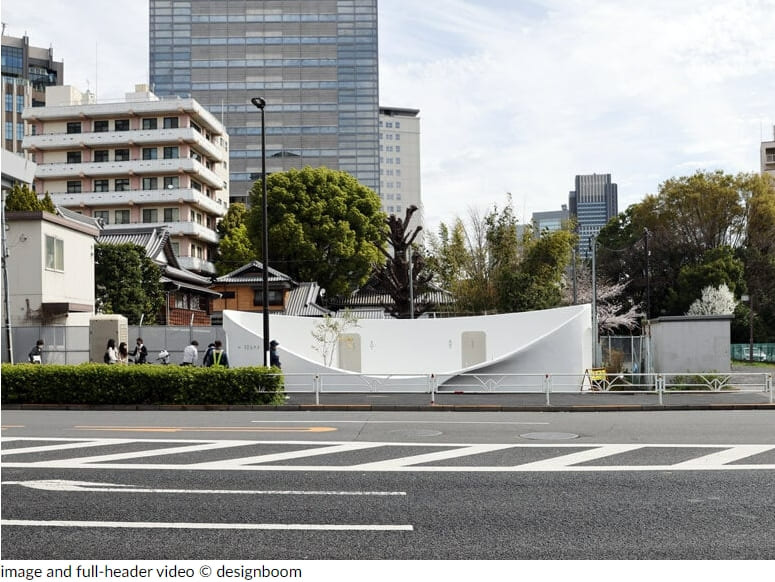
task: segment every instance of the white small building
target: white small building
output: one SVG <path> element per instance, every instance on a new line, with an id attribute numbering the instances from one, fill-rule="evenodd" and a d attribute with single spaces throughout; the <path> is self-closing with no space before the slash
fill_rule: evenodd
<path id="1" fill-rule="evenodd" d="M 9 212 L 5 214 L 6 221 L 9 316 L 11 326 L 59 325 L 78 326 L 87 326 L 95 308 L 94 238 L 101 232 L 95 221 L 62 210 L 56 214 L 40 211 L 30 212 Z"/>

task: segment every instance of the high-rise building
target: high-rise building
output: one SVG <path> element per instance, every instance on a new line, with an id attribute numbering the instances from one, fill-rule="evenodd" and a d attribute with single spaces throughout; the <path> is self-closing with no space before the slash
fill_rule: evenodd
<path id="1" fill-rule="evenodd" d="M 101 220 L 107 233 L 112 229 L 159 227 L 168 229 L 172 246 L 181 267 L 206 276 L 215 274 L 214 257 L 218 240 L 215 223 L 228 210 L 228 135 L 218 120 L 192 98 L 159 99 L 144 85 L 139 85 L 121 102 L 96 103 L 91 93 L 82 93 L 69 86 L 47 88 L 46 106 L 27 108 L 23 116 L 32 130 L 23 143 L 25 152 L 36 163 L 35 184 L 37 192 L 48 192 L 55 204 Z"/>
<path id="2" fill-rule="evenodd" d="M 422 211 L 420 160 L 420 127 L 419 110 L 400 108 L 380 107 L 379 124 L 380 166 L 380 180 L 379 193 L 382 203 L 382 210 L 389 214 L 394 214 L 402 218 L 408 206 L 414 205 L 419 209 L 414 215 L 410 227 L 423 226 Z"/>
<path id="3" fill-rule="evenodd" d="M 150 83 L 155 94 L 191 96 L 221 119 L 230 136 L 230 200 L 245 202 L 252 184 L 261 174 L 261 114 L 251 102 L 255 96 L 265 99 L 267 173 L 308 166 L 323 166 L 348 172 L 377 192 L 379 185 L 377 0 L 262 0 L 236 1 L 186 0 L 150 0 Z"/>
<path id="4" fill-rule="evenodd" d="M 767 173 L 775 177 L 775 125 L 773 128 L 773 141 L 766 141 L 761 143 L 760 151 L 761 159 L 761 174 Z"/>
<path id="5" fill-rule="evenodd" d="M 569 210 L 571 217 L 576 219 L 579 238 L 578 249 L 579 255 L 585 258 L 591 256 L 590 239 L 598 233 L 607 222 L 618 214 L 618 188 L 616 183 L 611 183 L 611 174 L 592 174 L 590 175 L 576 175 L 575 180 L 575 190 L 569 192 Z"/>
<path id="6" fill-rule="evenodd" d="M 54 61 L 52 48 L 47 49 L 31 46 L 26 35 L 20 38 L 2 35 L 2 122 L 4 135 L 3 148 L 12 152 L 21 153 L 25 129 L 22 113 L 25 107 L 37 107 L 45 104 L 45 88 L 50 86 L 63 84 L 63 62 Z"/>
<path id="7" fill-rule="evenodd" d="M 532 213 L 532 222 L 539 233 L 545 230 L 552 232 L 560 230 L 566 227 L 569 217 L 568 205 L 563 204 L 560 210 L 536 212 Z"/>

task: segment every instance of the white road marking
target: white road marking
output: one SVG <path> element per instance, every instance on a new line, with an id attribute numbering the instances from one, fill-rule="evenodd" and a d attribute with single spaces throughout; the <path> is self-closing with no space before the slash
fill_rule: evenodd
<path id="1" fill-rule="evenodd" d="M 132 439 L 109 439 L 105 440 L 97 440 L 89 442 L 73 442 L 62 444 L 34 446 L 30 447 L 23 447 L 11 449 L 2 449 L 0 452 L 3 456 L 8 455 L 57 451 L 80 448 L 106 446 L 120 444 L 127 444 L 137 441 Z"/>
<path id="2" fill-rule="evenodd" d="M 196 522 L 182 523 L 152 522 L 87 521 L 74 521 L 52 520 L 54 521 L 2 519 L 0 525 L 7 526 L 102 528 L 161 529 L 201 529 L 252 530 L 294 530 L 317 531 L 413 531 L 413 525 L 349 524 L 301 524 L 261 523 L 257 524 L 245 523 L 200 523 Z"/>
<path id="3" fill-rule="evenodd" d="M 406 492 L 392 491 L 354 491 L 292 490 L 213 490 L 191 489 L 169 489 L 145 488 L 122 484 L 61 480 L 34 480 L 32 481 L 3 481 L 3 485 L 17 485 L 33 489 L 66 492 L 101 492 L 183 494 L 212 494 L 259 495 L 312 495 L 351 496 L 406 496 Z"/>
<path id="4" fill-rule="evenodd" d="M 292 423 L 317 424 L 323 424 L 327 423 L 332 424 L 354 423 L 361 424 L 426 424 L 430 425 L 443 424 L 471 424 L 494 425 L 549 425 L 549 422 L 531 422 L 509 421 L 446 421 L 436 420 L 430 421 L 384 420 L 343 420 L 321 419 L 312 419 L 314 420 L 294 421 L 285 421 L 255 420 L 250 422 L 255 423 L 266 424 L 273 423 L 288 424 Z"/>
<path id="5" fill-rule="evenodd" d="M 23 441 L 62 440 L 63 445 L 45 445 L 48 451 L 77 449 L 79 443 L 83 446 L 94 446 L 108 444 L 143 443 L 180 444 L 181 446 L 106 455 L 25 462 L 2 462 L 2 468 L 59 468 L 92 469 L 277 471 L 312 471 L 345 472 L 365 471 L 416 472 L 552 472 L 728 470 L 775 470 L 774 463 L 744 464 L 729 464 L 747 457 L 775 449 L 775 445 L 677 444 L 652 444 L 524 443 L 492 444 L 450 443 L 306 441 L 287 441 L 156 439 L 57 439 L 41 437 L 23 437 Z M 512 466 L 431 466 L 418 464 L 439 461 L 512 448 L 517 449 L 568 448 L 569 454 L 559 454 L 551 458 Z M 185 464 L 115 462 L 155 456 L 164 457 L 183 453 L 235 448 L 246 445 L 289 445 L 305 447 L 300 450 Z M 625 452 L 643 449 L 714 449 L 711 454 L 698 456 L 695 460 L 663 465 L 578 465 L 583 463 Z M 402 447 L 419 447 L 438 450 L 428 453 L 350 465 L 273 465 L 269 463 L 303 458 L 383 448 L 398 450 Z M 40 447 L 29 447 L 27 451 Z"/>

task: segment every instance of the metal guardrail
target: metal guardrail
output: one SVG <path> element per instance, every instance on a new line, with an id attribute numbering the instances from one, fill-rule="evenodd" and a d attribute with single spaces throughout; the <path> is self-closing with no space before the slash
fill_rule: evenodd
<path id="1" fill-rule="evenodd" d="M 433 404 L 438 395 L 463 394 L 544 394 L 546 406 L 551 406 L 552 395 L 580 394 L 587 392 L 618 394 L 652 394 L 657 396 L 660 405 L 664 405 L 665 396 L 672 394 L 752 393 L 768 395 L 770 404 L 775 403 L 775 392 L 772 373 L 748 373 L 744 372 L 714 373 L 701 372 L 697 373 L 652 374 L 608 374 L 592 377 L 588 373 L 578 374 L 460 374 L 441 380 L 434 374 L 408 374 L 374 375 L 351 373 L 296 373 L 284 374 L 284 393 L 289 394 L 314 394 L 316 404 L 320 404 L 320 396 L 336 394 L 429 394 Z"/>

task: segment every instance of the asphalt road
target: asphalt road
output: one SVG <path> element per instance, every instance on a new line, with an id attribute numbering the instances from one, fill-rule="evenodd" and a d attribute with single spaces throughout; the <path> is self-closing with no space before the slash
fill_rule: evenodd
<path id="1" fill-rule="evenodd" d="M 230 559 L 234 560 L 303 559 L 775 559 L 775 413 L 768 411 L 553 413 L 331 413 L 3 411 L 2 418 L 2 555 L 4 559 Z"/>

